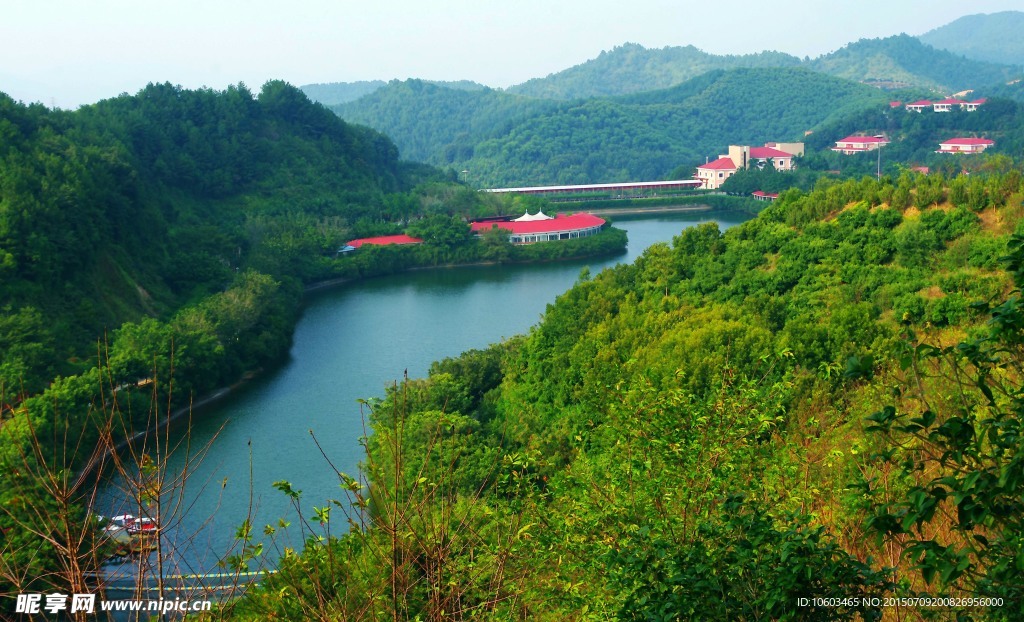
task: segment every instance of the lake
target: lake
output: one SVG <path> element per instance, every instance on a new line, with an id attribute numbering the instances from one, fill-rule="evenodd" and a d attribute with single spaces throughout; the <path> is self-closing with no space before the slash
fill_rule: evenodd
<path id="1" fill-rule="evenodd" d="M 195 413 L 191 430 L 182 425 L 173 431 L 174 440 L 184 440 L 189 433 L 192 448 L 210 446 L 201 462 L 189 465 L 188 483 L 175 509 L 164 507 L 161 519 L 168 542 L 176 551 L 173 572 L 199 572 L 212 569 L 222 556 L 229 553 L 238 527 L 251 515 L 255 534 L 262 539 L 263 527 L 281 518 L 299 524 L 287 497 L 272 486 L 283 479 L 302 492 L 303 512 L 311 516 L 313 506 L 328 505 L 328 499 L 343 499 L 338 480 L 327 459 L 341 471 L 355 475 L 364 456 L 360 440 L 365 434 L 366 414 L 358 400 L 382 396 L 385 388 L 404 377 L 425 377 L 431 362 L 526 332 L 540 320 L 547 306 L 576 282 L 583 267 L 594 273 L 622 262 L 631 262 L 653 243 L 668 242 L 682 230 L 714 219 L 723 230 L 750 218 L 747 214 L 722 212 L 690 213 L 631 219 L 617 218 L 614 225 L 628 231 L 628 252 L 612 257 L 524 266 L 485 266 L 421 270 L 347 284 L 308 294 L 288 360 L 213 405 Z M 115 481 L 107 482 L 96 508 L 101 514 L 110 515 L 128 511 Z M 301 534 L 292 526 L 281 545 L 302 548 Z M 178 472 L 187 467 L 184 451 L 170 458 L 171 469 Z M 344 517 L 335 507 L 331 525 L 335 531 L 346 529 Z M 281 552 L 272 548 L 263 553 L 272 560 Z"/>

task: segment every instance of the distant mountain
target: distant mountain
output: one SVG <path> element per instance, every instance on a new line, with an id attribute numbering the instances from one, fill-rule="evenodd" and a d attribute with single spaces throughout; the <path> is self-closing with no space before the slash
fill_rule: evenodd
<path id="1" fill-rule="evenodd" d="M 863 40 L 816 59 L 800 59 L 783 53 L 770 51 L 742 56 L 708 54 L 692 46 L 648 49 L 636 44 L 627 44 L 601 54 L 596 58 L 563 71 L 508 88 L 509 92 L 536 97 L 567 100 L 619 95 L 668 88 L 714 69 L 800 67 L 885 88 L 920 87 L 946 92 L 952 92 L 1008 80 L 1020 71 L 1000 64 L 965 59 L 949 52 L 931 47 L 908 35 L 900 35 L 884 39 Z"/>
<path id="2" fill-rule="evenodd" d="M 361 97 L 375 91 L 386 84 L 383 80 L 310 84 L 299 87 L 310 100 L 320 103 L 326 106 L 330 106 L 356 100 Z"/>
<path id="3" fill-rule="evenodd" d="M 379 80 L 371 81 L 344 82 L 303 85 L 299 88 L 312 100 L 327 106 L 333 106 L 354 101 L 385 86 L 387 82 Z M 453 89 L 471 91 L 477 91 L 487 89 L 484 85 L 467 80 L 459 81 L 423 81 Z"/>
<path id="4" fill-rule="evenodd" d="M 792 67 L 800 64 L 800 59 L 780 52 L 765 52 L 747 55 L 715 55 L 704 52 L 692 46 L 649 49 L 634 43 L 628 43 L 608 51 L 604 51 L 596 58 L 544 78 L 537 78 L 509 88 L 509 92 L 536 97 L 566 100 L 602 96 L 612 96 L 668 88 L 715 69 L 774 67 Z"/>
<path id="5" fill-rule="evenodd" d="M 1024 29 L 1024 12 L 1016 11 L 1006 11 L 997 13 L 972 15 L 963 17 L 918 37 L 925 44 L 973 59 L 995 63 L 1024 66 L 1024 38 L 1020 37 Z"/>
<path id="6" fill-rule="evenodd" d="M 669 89 L 618 97 L 565 102 L 529 98 L 498 91 L 462 92 L 418 81 L 394 82 L 361 100 L 333 108 L 347 121 L 366 124 L 392 137 L 404 157 L 470 172 L 471 183 L 480 186 L 498 186 L 664 179 L 675 167 L 696 165 L 723 152 L 730 143 L 759 144 L 771 140 L 788 141 L 802 138 L 804 132 L 834 117 L 885 103 L 887 95 L 871 87 L 797 68 L 715 70 Z"/>
<path id="7" fill-rule="evenodd" d="M 470 90 L 418 80 L 394 81 L 357 101 L 330 107 L 333 111 L 347 121 L 375 128 L 396 140 L 402 159 L 449 164 L 466 156 L 457 152 L 468 148 L 471 153 L 474 141 L 487 137 L 520 120 L 554 107 L 555 102 L 534 99 L 485 88 Z"/>
<path id="8" fill-rule="evenodd" d="M 805 66 L 815 71 L 884 87 L 927 87 L 946 94 L 1008 81 L 1018 76 L 1020 70 L 1011 66 L 967 59 L 949 52 L 926 45 L 916 38 L 904 34 L 883 39 L 863 40 L 850 44 L 839 50 L 810 61 Z"/>

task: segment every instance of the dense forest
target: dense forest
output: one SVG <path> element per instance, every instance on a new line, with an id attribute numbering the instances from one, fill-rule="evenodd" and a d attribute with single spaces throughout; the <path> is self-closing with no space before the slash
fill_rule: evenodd
<path id="1" fill-rule="evenodd" d="M 796 140 L 815 125 L 888 101 L 878 89 L 800 69 L 736 69 L 728 71 L 713 71 L 669 89 L 615 98 L 597 98 L 573 102 L 528 99 L 494 91 L 466 93 L 417 82 L 393 83 L 370 96 L 333 109 L 349 121 L 366 124 L 392 136 L 404 157 L 410 152 L 432 164 L 467 171 L 469 184 L 482 187 L 662 179 L 679 166 L 687 166 L 689 178 L 694 166 L 718 155 L 730 144 L 759 144 L 771 140 Z"/>
<path id="2" fill-rule="evenodd" d="M 481 194 L 451 181 L 448 175 L 423 165 L 399 162 L 397 148 L 385 137 L 364 127 L 348 125 L 290 85 L 270 81 L 256 96 L 240 85 L 222 92 L 185 90 L 167 85 L 151 85 L 138 94 L 107 100 L 72 113 L 19 104 L 0 95 L 0 276 L 0 399 L 9 404 L 17 395 L 38 393 L 55 376 L 81 372 L 95 364 L 96 340 L 124 323 L 150 317 L 167 320 L 182 308 L 225 290 L 250 270 L 299 286 L 318 280 L 361 275 L 370 269 L 361 260 L 337 261 L 336 251 L 349 238 L 400 232 L 415 220 L 433 216 L 491 216 L 501 213 L 523 213 L 518 199 Z M 419 251 L 422 261 L 460 261 L 447 253 Z"/>
<path id="3" fill-rule="evenodd" d="M 806 66 L 811 69 L 839 77 L 870 83 L 934 89 L 936 93 L 948 94 L 968 89 L 975 89 L 1019 78 L 1023 67 L 1009 65 L 1005 60 L 1000 63 L 971 60 L 950 52 L 935 49 L 916 38 L 904 34 L 882 39 L 864 40 L 852 43 L 839 50 L 810 61 Z"/>
<path id="4" fill-rule="evenodd" d="M 304 286 L 320 281 L 362 278 L 416 267 L 471 262 L 526 262 L 617 252 L 625 247 L 625 233 L 612 229 L 569 243 L 516 248 L 502 235 L 472 237 L 466 218 L 524 212 L 530 201 L 475 192 L 429 166 L 399 162 L 397 149 L 385 136 L 363 127 L 349 125 L 294 87 L 275 80 L 254 94 L 241 84 L 223 91 L 190 91 L 164 84 L 69 112 L 21 105 L 0 94 L 0 501 L 0 590 L 64 585 L 52 575 L 71 559 L 84 564 L 99 551 L 89 543 L 88 502 L 77 490 L 84 469 L 120 441 L 154 425 L 156 413 L 168 413 L 279 360 L 287 353 Z M 342 256 L 337 251 L 351 238 L 403 231 L 421 236 L 425 243 L 412 248 L 372 248 Z"/>
<path id="5" fill-rule="evenodd" d="M 279 277 L 310 278 L 317 272 L 321 255 L 346 234 L 345 224 L 374 216 L 388 194 L 409 188 L 412 169 L 404 170 L 390 141 L 376 132 L 344 124 L 321 106 L 311 104 L 296 88 L 280 83 L 267 83 L 257 97 L 240 85 L 222 92 L 182 90 L 168 85 L 151 85 L 137 95 L 114 98 L 72 113 L 18 104 L 0 95 L 0 126 L 3 166 L 0 170 L 0 257 L 4 272 L 0 292 L 1 395 L 36 392 L 54 376 L 88 368 L 97 337 L 127 321 L 149 316 L 166 318 L 187 303 L 228 288 L 238 275 L 250 269 Z"/>
<path id="6" fill-rule="evenodd" d="M 461 89 L 419 80 L 394 81 L 358 101 L 331 107 L 339 116 L 347 120 L 376 128 L 396 140 L 403 158 L 443 165 L 447 165 L 467 159 L 472 152 L 472 146 L 484 137 L 504 131 L 523 120 L 556 108 L 556 103 L 527 97 L 511 95 L 490 89 L 474 90 Z"/>
<path id="7" fill-rule="evenodd" d="M 810 193 L 791 189 L 757 218 L 722 234 L 713 223 L 684 231 L 670 244 L 655 245 L 633 264 L 582 276 L 527 335 L 434 364 L 429 378 L 402 382 L 373 403 L 365 488 L 353 474 L 338 473 L 342 497 L 275 484 L 301 512 L 306 549 L 285 554 L 277 574 L 221 613 L 233 619 L 717 619 L 882 619 L 883 611 L 907 620 L 936 615 L 1012 621 L 1024 614 L 1021 444 L 1021 288 L 1024 283 L 1024 182 L 1017 169 L 985 176 L 976 193 L 961 194 L 940 175 L 820 182 Z M 937 607 L 883 602 L 924 596 L 960 598 Z M 847 598 L 828 604 L 813 598 Z"/>
<path id="8" fill-rule="evenodd" d="M 536 78 L 507 89 L 511 93 L 545 99 L 572 100 L 623 95 L 669 88 L 711 71 L 739 68 L 773 68 L 799 66 L 799 58 L 778 52 L 766 52 L 744 55 L 713 55 L 690 46 L 649 49 L 634 43 L 628 43 L 602 53 L 594 59 L 544 78 Z"/>

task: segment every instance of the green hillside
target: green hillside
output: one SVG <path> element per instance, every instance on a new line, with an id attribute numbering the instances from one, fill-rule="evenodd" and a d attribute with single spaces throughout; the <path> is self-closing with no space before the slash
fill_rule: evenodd
<path id="1" fill-rule="evenodd" d="M 977 92 L 993 97 L 1002 97 L 1020 102 L 1024 102 L 1024 80 L 1016 79 L 1008 83 L 1003 83 L 988 87 Z"/>
<path id="2" fill-rule="evenodd" d="M 74 112 L 51 111 L 37 105 L 25 107 L 0 94 L 0 253 L 3 278 L 0 282 L 0 338 L 5 392 L 20 386 L 31 394 L 56 373 L 74 370 L 73 360 L 106 329 L 147 316 L 166 316 L 185 303 L 226 287 L 239 269 L 255 268 L 284 276 L 306 277 L 304 268 L 281 269 L 275 246 L 282 237 L 296 236 L 291 243 L 316 243 L 302 238 L 335 217 L 351 222 L 372 212 L 385 194 L 403 188 L 403 176 L 394 146 L 385 137 L 364 128 L 347 126 L 324 108 L 312 104 L 294 87 L 271 81 L 256 96 L 241 86 L 222 91 L 186 91 L 167 85 L 151 85 L 137 95 L 110 99 Z M 322 250 L 314 245 L 301 263 L 311 262 Z"/>
<path id="3" fill-rule="evenodd" d="M 497 183 L 578 183 L 665 178 L 675 167 L 689 165 L 693 167 L 724 152 L 729 144 L 760 144 L 772 140 L 797 140 L 819 123 L 854 109 L 881 101 L 884 97 L 874 89 L 798 69 L 738 69 L 709 74 L 674 89 L 616 99 L 585 101 L 521 123 L 508 134 L 481 142 L 476 148 L 472 159 L 459 164 L 484 180 L 492 179 Z"/>
<path id="4" fill-rule="evenodd" d="M 257 95 L 240 86 L 220 92 L 151 85 L 135 96 L 123 96 L 70 112 L 21 105 L 0 94 L 0 404 L 40 391 L 57 375 L 76 374 L 96 364 L 97 341 L 126 322 L 173 318 L 180 310 L 230 288 L 239 276 L 253 271 L 292 285 L 355 271 L 357 264 L 334 261 L 334 252 L 348 238 L 396 229 L 396 222 L 431 214 L 469 214 L 482 205 L 480 197 L 437 183 L 407 193 L 420 182 L 442 179 L 435 170 L 399 162 L 397 149 L 386 137 L 362 126 L 350 126 L 322 106 L 310 102 L 298 89 L 280 82 L 268 82 Z M 236 368 L 227 366 L 207 379 L 230 379 Z M 279 334 L 286 344 L 290 331 L 285 326 Z"/>
<path id="5" fill-rule="evenodd" d="M 1024 186 L 1019 168 L 1003 174 L 983 175 L 976 204 L 946 188 L 943 177 L 905 174 L 898 181 L 866 179 L 821 183 L 809 194 L 790 190 L 754 220 L 721 233 L 713 223 L 684 231 L 669 244 L 655 245 L 634 263 L 587 275 L 548 308 L 540 324 L 523 337 L 434 364 L 428 379 L 405 381 L 372 406 L 373 433 L 367 442 L 366 483 L 340 473 L 342 496 L 275 485 L 305 509 L 309 528 L 304 552 L 283 558 L 276 573 L 229 610 L 233 620 L 333 617 L 374 619 L 575 620 L 881 620 L 893 611 L 886 598 L 957 597 L 931 606 L 914 600 L 898 601 L 907 618 L 1017 620 L 1024 612 L 1022 506 L 1021 370 Z M 326 510 L 349 505 L 350 513 L 338 520 Z M 346 518 L 360 528 L 337 535 Z"/>
<path id="6" fill-rule="evenodd" d="M 924 166 L 953 173 L 986 165 L 988 157 L 1016 158 L 1024 149 L 1024 105 L 1006 99 L 992 98 L 975 112 L 955 110 L 948 113 L 911 113 L 901 107 L 893 109 L 886 105 L 864 110 L 827 123 L 806 139 L 807 154 L 802 166 L 826 170 L 841 170 L 847 175 L 873 174 L 876 169 L 878 153 L 873 152 L 850 155 L 835 154 L 828 150 L 838 141 L 850 135 L 885 135 L 892 141 L 882 149 L 883 171 L 898 175 L 898 167 Z M 955 137 L 980 137 L 995 140 L 995 145 L 987 150 L 983 158 L 959 157 L 935 153 L 940 142 Z"/>
<path id="7" fill-rule="evenodd" d="M 928 87 L 944 95 L 969 89 L 974 89 L 1019 77 L 1020 69 L 1001 64 L 971 60 L 926 45 L 916 38 L 904 34 L 883 39 L 862 40 L 848 45 L 841 49 L 813 60 L 804 66 L 816 71 L 861 82 L 878 84 L 885 87 Z"/>
<path id="8" fill-rule="evenodd" d="M 404 157 L 419 157 L 429 163 L 468 172 L 470 183 L 478 187 L 661 179 L 681 165 L 694 166 L 724 151 L 730 143 L 757 144 L 772 140 L 794 140 L 822 122 L 886 101 L 886 96 L 876 89 L 801 69 L 740 69 L 710 72 L 670 89 L 614 98 L 597 98 L 576 102 L 537 100 L 494 91 L 466 93 L 416 81 L 393 84 L 359 101 L 333 108 L 348 121 L 365 123 L 392 136 Z"/>
<path id="9" fill-rule="evenodd" d="M 935 48 L 948 51 L 971 59 L 1009 65 L 1024 66 L 1024 42 L 1019 35 L 1024 29 L 1024 11 L 1005 11 L 996 13 L 964 16 L 948 24 L 928 32 L 918 37 L 922 42 Z"/>
<path id="10" fill-rule="evenodd" d="M 556 103 L 504 93 L 490 89 L 472 90 L 449 87 L 421 80 L 408 80 L 403 82 L 395 81 L 357 101 L 332 107 L 338 115 L 350 122 L 367 125 L 390 136 L 398 145 L 402 158 L 436 164 L 448 164 L 467 158 L 463 151 L 470 148 L 484 136 L 490 136 L 524 119 L 556 107 Z"/>
<path id="11" fill-rule="evenodd" d="M 797 66 L 801 61 L 795 57 L 777 52 L 767 52 L 745 55 L 712 55 L 691 46 L 648 49 L 640 45 L 628 43 L 608 51 L 603 51 L 597 58 L 543 78 L 536 78 L 509 88 L 509 92 L 534 97 L 564 100 L 611 96 L 663 89 L 674 86 L 707 72 L 719 69 Z"/>

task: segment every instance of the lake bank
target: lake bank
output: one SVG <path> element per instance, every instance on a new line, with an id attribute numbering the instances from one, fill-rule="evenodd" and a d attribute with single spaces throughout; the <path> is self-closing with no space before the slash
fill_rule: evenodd
<path id="1" fill-rule="evenodd" d="M 650 244 L 669 241 L 684 229 L 714 220 L 724 229 L 750 218 L 744 214 L 704 213 L 665 215 L 621 222 L 630 238 L 626 255 L 524 265 L 498 264 L 453 267 L 442 270 L 413 270 L 307 291 L 291 350 L 284 361 L 205 407 L 202 417 L 193 417 L 188 432 L 193 448 L 213 443 L 204 461 L 187 465 L 185 455 L 171 457 L 171 471 L 189 469 L 193 483 L 184 492 L 186 512 L 167 520 L 186 547 L 174 553 L 184 567 L 210 569 L 233 544 L 233 535 L 245 520 L 256 526 L 298 521 L 289 499 L 274 488 L 274 482 L 287 481 L 304 492 L 303 504 L 324 505 L 338 491 L 338 478 L 326 458 L 339 470 L 357 477 L 364 454 L 359 439 L 365 435 L 366 406 L 359 401 L 381 395 L 387 385 L 404 377 L 424 377 L 433 362 L 527 332 L 545 312 L 547 306 L 576 282 L 584 266 L 593 273 L 637 259 Z M 119 501 L 116 482 L 112 482 L 97 504 L 97 512 L 110 515 Z M 172 428 L 171 444 L 185 439 L 186 425 Z M 218 484 L 204 494 L 203 484 L 211 482 Z"/>
<path id="2" fill-rule="evenodd" d="M 699 212 L 707 212 L 717 209 L 710 205 L 680 205 L 676 206 L 664 206 L 621 208 L 599 208 L 588 210 L 589 213 L 599 216 L 627 216 L 634 215 L 643 216 L 677 214 L 681 214 Z"/>

